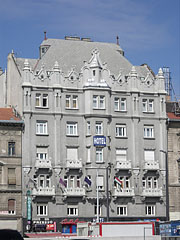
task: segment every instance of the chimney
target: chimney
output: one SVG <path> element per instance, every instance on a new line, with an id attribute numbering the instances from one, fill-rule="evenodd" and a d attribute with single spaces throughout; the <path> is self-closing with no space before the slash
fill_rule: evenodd
<path id="1" fill-rule="evenodd" d="M 119 36 L 116 37 L 117 41 L 117 45 L 119 45 Z"/>
<path id="2" fill-rule="evenodd" d="M 47 40 L 46 33 L 46 31 L 44 31 L 44 40 Z"/>

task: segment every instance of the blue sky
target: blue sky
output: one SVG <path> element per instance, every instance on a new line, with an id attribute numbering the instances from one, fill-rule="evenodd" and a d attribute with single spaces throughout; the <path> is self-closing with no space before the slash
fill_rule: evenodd
<path id="1" fill-rule="evenodd" d="M 173 86 L 176 94 L 180 99 L 180 0 L 6 0 L 1 2 L 0 9 L 0 67 L 5 68 L 8 53 L 13 49 L 17 57 L 32 58 L 38 58 L 39 46 L 44 37 L 43 33 L 46 29 L 48 38 L 64 38 L 65 35 L 76 35 L 82 37 L 90 37 L 93 41 L 110 42 L 116 42 L 116 36 L 119 35 L 119 42 L 125 53 L 125 57 L 134 65 L 140 65 L 146 62 L 157 75 L 158 68 L 166 66 L 170 68 Z"/>

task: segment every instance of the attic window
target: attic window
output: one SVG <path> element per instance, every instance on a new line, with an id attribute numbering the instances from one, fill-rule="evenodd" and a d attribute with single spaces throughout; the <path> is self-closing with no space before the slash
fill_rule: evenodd
<path id="1" fill-rule="evenodd" d="M 74 78 L 72 75 L 70 79 L 73 80 Z"/>
<path id="2" fill-rule="evenodd" d="M 96 72 L 97 71 L 93 70 L 93 76 L 95 76 Z"/>
<path id="3" fill-rule="evenodd" d="M 42 53 L 45 53 L 45 48 L 42 48 Z"/>

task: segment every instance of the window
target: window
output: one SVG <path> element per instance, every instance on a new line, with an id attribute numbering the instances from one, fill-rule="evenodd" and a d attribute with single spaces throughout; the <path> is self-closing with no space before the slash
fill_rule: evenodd
<path id="1" fill-rule="evenodd" d="M 77 180 L 76 184 L 77 182 L 77 187 L 80 188 L 81 187 L 81 183 L 80 178 L 81 177 L 77 176 Z"/>
<path id="2" fill-rule="evenodd" d="M 36 107 L 40 107 L 47 108 L 48 106 L 48 94 L 43 93 L 45 94 L 37 93 L 36 94 L 36 100 L 35 105 Z"/>
<path id="3" fill-rule="evenodd" d="M 75 186 L 74 185 L 74 181 L 75 177 L 74 176 L 70 176 L 69 182 L 69 186 L 67 187 L 74 188 Z"/>
<path id="4" fill-rule="evenodd" d="M 8 185 L 16 185 L 16 179 L 15 168 L 8 168 Z"/>
<path id="5" fill-rule="evenodd" d="M 118 177 L 120 181 L 121 184 L 120 184 L 116 182 L 114 184 L 116 188 L 121 189 L 129 189 L 130 187 L 130 178 L 128 176 L 124 176 L 122 177 Z"/>
<path id="6" fill-rule="evenodd" d="M 95 133 L 97 135 L 103 135 L 103 123 L 101 122 L 96 122 L 96 126 Z"/>
<path id="7" fill-rule="evenodd" d="M 97 205 L 94 205 L 94 215 L 97 216 Z M 98 213 L 100 217 L 101 215 L 102 210 L 100 209 L 102 208 L 99 204 L 99 212 Z"/>
<path id="8" fill-rule="evenodd" d="M 101 96 L 95 95 L 93 95 L 93 108 L 96 109 L 105 109 L 105 96 L 99 95 Z"/>
<path id="9" fill-rule="evenodd" d="M 78 216 L 78 206 L 68 206 L 67 209 L 67 215 L 70 216 Z"/>
<path id="10" fill-rule="evenodd" d="M 41 174 L 39 177 L 39 186 L 42 188 L 47 188 L 51 186 L 50 180 L 50 176 L 49 175 Z"/>
<path id="11" fill-rule="evenodd" d="M 127 150 L 125 149 L 116 149 L 116 161 L 123 162 L 121 161 L 126 161 L 127 159 Z"/>
<path id="12" fill-rule="evenodd" d="M 37 215 L 40 216 L 47 216 L 48 214 L 48 208 L 47 204 L 38 204 L 37 207 Z"/>
<path id="13" fill-rule="evenodd" d="M 143 112 L 154 112 L 154 100 L 152 99 L 144 99 L 142 100 Z"/>
<path id="14" fill-rule="evenodd" d="M 99 191 L 100 190 L 104 190 L 104 176 L 100 176 L 96 177 L 96 188 L 98 186 Z"/>
<path id="15" fill-rule="evenodd" d="M 72 123 L 74 122 L 70 123 L 67 123 L 66 128 L 66 134 L 69 135 L 77 135 L 77 123 Z"/>
<path id="16" fill-rule="evenodd" d="M 143 188 L 153 189 L 157 189 L 158 187 L 158 182 L 157 177 L 153 177 L 149 176 L 145 178 L 145 177 L 142 178 L 142 182 Z"/>
<path id="17" fill-rule="evenodd" d="M 126 125 L 122 124 L 116 124 L 116 127 L 115 131 L 116 137 L 126 137 Z"/>
<path id="18" fill-rule="evenodd" d="M 153 205 L 147 205 L 145 208 L 146 215 L 149 216 L 155 216 L 155 206 Z"/>
<path id="19" fill-rule="evenodd" d="M 96 148 L 96 162 L 98 163 L 102 163 L 103 161 L 103 148 Z"/>
<path id="20" fill-rule="evenodd" d="M 91 130 L 90 121 L 88 121 L 87 124 L 87 135 L 90 135 L 91 134 Z"/>
<path id="21" fill-rule="evenodd" d="M 13 199 L 9 199 L 8 202 L 8 213 L 11 215 L 15 215 L 16 213 L 16 201 Z"/>
<path id="22" fill-rule="evenodd" d="M 90 163 L 91 161 L 91 156 L 90 158 L 91 154 L 91 148 L 89 146 L 87 149 L 87 163 Z"/>
<path id="23" fill-rule="evenodd" d="M 144 157 L 145 161 L 154 161 L 155 159 L 154 152 L 155 154 L 154 150 L 144 150 Z"/>
<path id="24" fill-rule="evenodd" d="M 37 159 L 42 160 L 46 160 L 48 158 L 47 155 L 47 149 L 48 151 L 47 147 L 37 147 L 36 151 L 37 151 L 36 155 Z"/>
<path id="25" fill-rule="evenodd" d="M 78 149 L 76 148 L 69 148 L 68 146 L 67 151 L 67 160 L 78 160 Z"/>
<path id="26" fill-rule="evenodd" d="M 122 216 L 127 216 L 127 206 L 118 206 L 117 209 L 117 215 Z"/>
<path id="27" fill-rule="evenodd" d="M 154 126 L 144 126 L 144 138 L 154 138 Z"/>
<path id="28" fill-rule="evenodd" d="M 47 134 L 47 121 L 37 121 L 36 124 L 36 134 Z"/>
<path id="29" fill-rule="evenodd" d="M 15 142 L 8 142 L 8 155 L 11 156 L 15 155 Z"/>
<path id="30" fill-rule="evenodd" d="M 126 98 L 121 98 L 115 97 L 114 100 L 114 110 L 117 111 L 126 111 Z"/>
<path id="31" fill-rule="evenodd" d="M 78 96 L 76 95 L 70 96 L 72 95 L 66 95 L 66 108 L 73 109 L 77 109 L 78 107 Z"/>

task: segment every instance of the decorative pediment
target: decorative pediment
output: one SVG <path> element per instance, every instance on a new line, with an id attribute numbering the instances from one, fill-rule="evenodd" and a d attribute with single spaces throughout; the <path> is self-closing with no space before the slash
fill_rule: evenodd
<path id="1" fill-rule="evenodd" d="M 69 73 L 67 77 L 69 81 L 73 82 L 71 83 L 78 81 L 79 81 L 79 74 L 75 71 L 75 67 L 73 67 L 71 71 Z"/>
<path id="2" fill-rule="evenodd" d="M 94 49 L 92 52 L 92 56 L 89 62 L 90 69 L 91 68 L 97 68 L 97 67 L 102 69 L 102 64 L 99 56 L 99 52 L 98 49 Z"/>
<path id="3" fill-rule="evenodd" d="M 143 82 L 149 87 L 154 84 L 154 78 L 152 78 L 152 76 L 150 72 L 149 72 L 145 78 Z"/>

